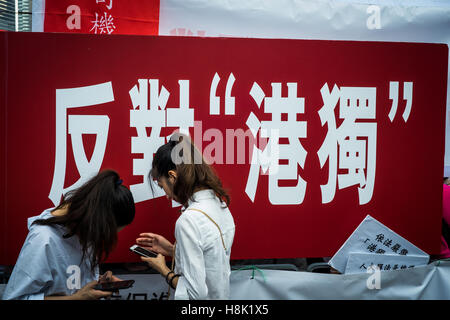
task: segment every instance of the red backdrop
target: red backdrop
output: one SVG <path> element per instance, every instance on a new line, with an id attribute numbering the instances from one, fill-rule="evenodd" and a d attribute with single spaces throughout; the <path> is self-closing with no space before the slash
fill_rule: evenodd
<path id="1" fill-rule="evenodd" d="M 126 34 L 157 35 L 159 24 L 159 0 L 135 0 L 131 1 L 121 0 L 48 0 L 45 1 L 44 32 L 62 32 L 108 34 Z"/>
<path id="2" fill-rule="evenodd" d="M 68 115 L 107 115 L 110 121 L 107 143 L 101 168 L 112 168 L 120 172 L 126 186 L 141 183 L 142 176 L 133 175 L 133 159 L 143 157 L 131 152 L 132 138 L 137 136 L 136 129 L 130 126 L 130 112 L 133 108 L 129 92 L 142 79 L 159 79 L 159 91 L 163 85 L 170 93 L 166 109 L 179 108 L 179 80 L 189 80 L 189 107 L 195 111 L 194 119 L 202 122 L 203 131 L 214 127 L 224 134 L 226 129 L 247 129 L 246 121 L 251 111 L 261 120 L 271 121 L 272 117 L 259 108 L 249 93 L 255 81 L 269 98 L 272 94 L 272 83 L 282 83 L 282 96 L 288 96 L 286 83 L 297 82 L 297 96 L 304 98 L 304 112 L 299 112 L 296 121 L 306 122 L 306 137 L 298 139 L 307 153 L 304 164 L 297 166 L 298 173 L 307 183 L 303 201 L 296 205 L 273 205 L 269 199 L 268 175 L 260 175 L 254 202 L 245 191 L 250 164 L 218 164 L 214 166 L 231 196 L 230 209 L 235 219 L 236 233 L 231 255 L 234 259 L 332 256 L 368 213 L 431 255 L 439 251 L 444 145 L 444 132 L 448 50 L 445 45 L 401 43 L 214 38 L 82 35 L 78 34 L 14 33 L 0 33 L 2 70 L 1 85 L 2 155 L 0 161 L 3 174 L 1 189 L 0 264 L 14 264 L 27 233 L 26 219 L 54 205 L 49 198 L 55 164 L 56 116 L 56 90 L 94 85 L 111 81 L 115 101 L 94 106 L 69 109 Z M 322 203 L 321 186 L 327 184 L 329 161 L 321 168 L 317 153 L 327 135 L 328 125 L 322 125 L 318 112 L 324 104 L 320 90 L 326 82 L 331 90 L 335 84 L 339 87 L 376 87 L 376 119 L 355 121 L 376 123 L 376 167 L 373 192 L 367 204 L 360 204 L 357 186 L 336 188 L 334 198 L 328 203 Z M 174 224 L 180 212 L 163 197 L 137 203 L 137 213 L 134 222 L 121 232 L 118 247 L 110 258 L 111 262 L 140 260 L 127 250 L 140 232 L 156 232 L 173 241 Z M 66 135 L 67 152 L 65 188 L 80 178 L 72 150 L 69 133 Z M 235 99 L 235 115 L 224 114 L 225 83 L 231 71 L 236 79 L 231 94 Z M 210 115 L 210 88 L 215 72 L 221 77 L 216 93 L 222 98 L 220 115 Z M 401 116 L 404 109 L 403 82 L 413 82 L 412 108 L 406 123 Z M 392 122 L 388 116 L 391 106 L 389 81 L 398 81 L 400 87 L 397 113 Z M 97 139 L 87 134 L 83 139 L 86 154 L 92 152 Z M 280 187 L 293 186 L 292 182 L 281 182 Z M 203 141 L 203 150 L 212 142 Z M 195 129 L 189 128 L 195 139 Z M 334 116 L 339 117 L 337 105 Z M 167 135 L 173 128 L 162 132 Z M 343 121 L 337 119 L 338 128 Z"/>

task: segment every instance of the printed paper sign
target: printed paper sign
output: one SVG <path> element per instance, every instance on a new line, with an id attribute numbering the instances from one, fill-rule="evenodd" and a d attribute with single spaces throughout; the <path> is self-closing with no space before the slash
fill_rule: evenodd
<path id="1" fill-rule="evenodd" d="M 428 256 L 403 255 L 389 254 L 361 253 L 350 253 L 348 259 L 345 269 L 345 274 L 366 273 L 368 268 L 373 265 L 377 266 L 382 271 L 390 271 L 407 269 L 427 264 L 429 260 Z"/>
<path id="2" fill-rule="evenodd" d="M 385 255 L 409 256 L 420 257 L 428 261 L 429 255 L 372 217 L 368 214 L 366 217 L 344 244 L 332 258 L 329 262 L 330 266 L 342 273 L 346 272 L 346 266 L 351 254 L 360 253 L 373 254 L 377 254 L 381 257 Z M 348 270 L 354 270 L 353 267 Z"/>

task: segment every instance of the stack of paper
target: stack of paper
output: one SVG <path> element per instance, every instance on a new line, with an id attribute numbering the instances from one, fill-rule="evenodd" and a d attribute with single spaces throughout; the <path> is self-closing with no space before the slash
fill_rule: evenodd
<path id="1" fill-rule="evenodd" d="M 373 218 L 369 214 L 362 222 L 332 258 L 328 264 L 335 269 L 344 274 L 365 273 L 370 266 L 376 266 L 382 271 L 399 270 L 427 264 L 429 260 L 429 255 Z"/>

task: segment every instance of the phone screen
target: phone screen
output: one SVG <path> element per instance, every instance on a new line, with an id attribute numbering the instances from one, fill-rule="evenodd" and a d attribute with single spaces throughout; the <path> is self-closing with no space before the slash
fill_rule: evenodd
<path id="1" fill-rule="evenodd" d="M 125 289 L 129 288 L 133 285 L 135 281 L 133 280 L 126 280 L 122 281 L 108 282 L 103 282 L 98 284 L 93 288 L 97 290 L 108 291 L 115 291 L 121 289 Z"/>
<path id="2" fill-rule="evenodd" d="M 132 251 L 142 256 L 147 257 L 155 257 L 158 255 L 154 252 L 150 251 L 138 246 L 133 246 L 129 249 Z"/>

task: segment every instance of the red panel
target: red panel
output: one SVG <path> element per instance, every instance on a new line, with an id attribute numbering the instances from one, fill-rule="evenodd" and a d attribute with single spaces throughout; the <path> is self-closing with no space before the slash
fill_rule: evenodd
<path id="1" fill-rule="evenodd" d="M 79 0 L 75 2 L 72 0 L 56 0 L 51 1 L 47 0 L 45 6 L 44 31 L 49 32 L 93 33 L 100 34 L 126 34 L 157 35 L 159 26 L 159 0 L 135 0 L 131 1 L 121 0 Z M 79 14 L 79 25 L 76 25 L 76 18 L 73 14 Z"/>
<path id="2" fill-rule="evenodd" d="M 133 176 L 133 160 L 142 156 L 131 153 L 131 137 L 137 136 L 136 129 L 130 126 L 130 112 L 132 105 L 129 92 L 140 79 L 157 79 L 171 93 L 166 108 L 176 108 L 179 104 L 179 80 L 189 80 L 189 106 L 195 110 L 195 121 L 202 121 L 202 131 L 215 127 L 224 135 L 227 129 L 247 129 L 246 122 L 251 111 L 261 120 L 269 121 L 271 116 L 258 107 L 249 93 L 255 81 L 269 98 L 272 94 L 272 83 L 282 83 L 282 96 L 288 95 L 287 82 L 297 82 L 298 96 L 305 98 L 305 110 L 296 118 L 307 123 L 306 138 L 299 139 L 307 154 L 304 165 L 299 167 L 298 173 L 307 183 L 303 202 L 297 205 L 274 205 L 269 200 L 268 176 L 260 175 L 254 203 L 245 192 L 250 164 L 214 164 L 232 198 L 230 209 L 236 221 L 236 234 L 232 252 L 233 259 L 332 256 L 368 213 L 431 255 L 439 251 L 442 208 L 442 180 L 444 149 L 444 134 L 448 51 L 447 46 L 435 44 L 214 38 L 80 35 L 36 33 L 5 33 L 9 40 L 8 48 L 2 43 L 1 52 L 8 51 L 7 152 L 7 209 L 1 220 L 7 215 L 6 250 L 0 263 L 14 263 L 27 233 L 26 219 L 53 205 L 48 196 L 51 188 L 55 157 L 55 90 L 112 82 L 114 101 L 95 106 L 70 110 L 69 114 L 108 115 L 110 120 L 108 140 L 102 167 L 118 170 L 127 186 L 141 182 L 143 177 Z M 359 204 L 358 187 L 336 188 L 333 200 L 323 205 L 320 185 L 327 184 L 329 161 L 321 168 L 317 153 L 327 135 L 328 125 L 322 126 L 318 112 L 324 106 L 320 89 L 326 84 L 332 89 L 335 84 L 339 87 L 376 87 L 376 119 L 356 121 L 377 124 L 376 163 L 373 194 L 367 204 Z M 173 209 L 164 197 L 138 203 L 135 222 L 120 233 L 120 242 L 110 261 L 140 261 L 127 250 L 140 232 L 160 233 L 173 240 L 174 224 L 178 216 L 178 209 Z M 216 92 L 221 98 L 221 115 L 209 115 L 210 83 L 217 72 L 221 79 Z M 74 183 L 79 176 L 72 152 L 69 135 L 67 135 L 67 159 L 65 187 Z M 235 99 L 235 115 L 224 115 L 225 86 L 231 71 L 236 78 L 231 94 Z M 397 114 L 391 123 L 388 115 L 391 108 L 389 81 L 398 81 L 400 89 Z M 406 123 L 402 117 L 406 103 L 403 99 L 403 82 L 413 82 L 413 96 L 411 113 Z M 86 138 L 86 150 L 93 150 L 94 139 Z M 198 140 L 201 128 L 191 128 L 191 134 Z M 203 151 L 212 143 L 203 140 Z M 281 186 L 292 186 L 292 181 L 282 182 Z M 334 113 L 338 118 L 339 103 Z"/>
<path id="3" fill-rule="evenodd" d="M 6 261 L 6 252 L 5 248 L 7 241 L 6 227 L 7 225 L 6 202 L 7 201 L 6 194 L 7 169 L 6 162 L 6 154 L 7 150 L 6 137 L 7 124 L 6 120 L 7 104 L 7 94 L 6 96 L 7 88 L 6 78 L 7 70 L 7 38 L 6 34 L 2 32 L 0 36 L 1 47 L 0 52 L 0 99 L 1 103 L 0 114 L 0 171 L 3 178 L 0 184 L 0 211 L 1 215 L 0 220 L 0 261 Z"/>

